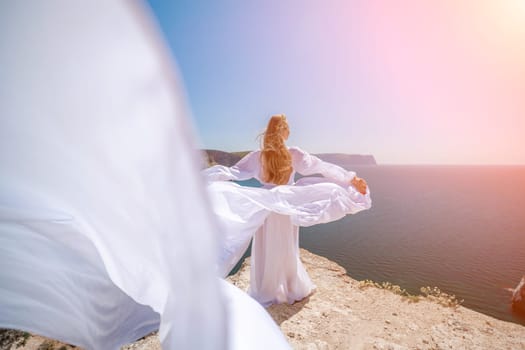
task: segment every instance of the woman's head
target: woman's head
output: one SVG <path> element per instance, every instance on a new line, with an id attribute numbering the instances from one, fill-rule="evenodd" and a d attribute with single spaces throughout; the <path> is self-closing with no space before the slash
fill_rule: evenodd
<path id="1" fill-rule="evenodd" d="M 279 114 L 277 115 L 273 115 L 270 119 L 267 126 L 265 133 L 264 132 L 265 137 L 269 137 L 269 138 L 280 136 L 285 140 L 287 140 L 289 135 L 289 127 L 286 118 L 285 114 Z"/>
<path id="2" fill-rule="evenodd" d="M 289 178 L 292 172 L 291 156 L 285 144 L 286 141 L 289 135 L 289 129 L 285 114 L 280 114 L 278 115 L 273 115 L 270 119 L 263 135 L 263 145 L 261 154 L 261 158 L 263 173 L 263 180 L 267 182 L 279 185 L 288 183 Z"/>

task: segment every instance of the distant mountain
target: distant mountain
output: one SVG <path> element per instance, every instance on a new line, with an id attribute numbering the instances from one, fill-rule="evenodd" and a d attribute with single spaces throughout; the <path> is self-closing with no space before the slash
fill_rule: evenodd
<path id="1" fill-rule="evenodd" d="M 240 159 L 251 151 L 231 152 L 226 152 L 218 150 L 209 150 L 205 149 L 207 150 L 203 150 L 204 156 L 204 165 L 209 166 L 218 164 L 228 166 L 232 166 L 236 164 Z"/>
<path id="2" fill-rule="evenodd" d="M 342 153 L 324 153 L 315 155 L 325 161 L 336 164 L 345 168 L 348 168 L 355 165 L 377 165 L 374 156 L 370 155 L 340 154 Z M 232 166 L 238 162 L 243 157 L 251 151 L 231 152 L 226 152 L 218 150 L 203 150 L 204 158 L 204 166 L 209 166 L 217 164 L 228 166 Z"/>

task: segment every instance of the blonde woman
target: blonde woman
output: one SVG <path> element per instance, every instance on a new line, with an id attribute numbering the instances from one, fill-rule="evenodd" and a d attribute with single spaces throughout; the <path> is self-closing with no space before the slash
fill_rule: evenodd
<path id="1" fill-rule="evenodd" d="M 245 251 L 252 237 L 251 269 L 249 294 L 263 305 L 267 306 L 276 303 L 292 303 L 310 295 L 315 288 L 300 260 L 299 253 L 299 226 L 307 226 L 336 220 L 348 214 L 353 214 L 371 207 L 370 194 L 365 180 L 358 178 L 355 173 L 330 163 L 325 162 L 295 147 L 287 147 L 285 143 L 290 132 L 286 117 L 282 115 L 274 115 L 270 119 L 263 136 L 262 148 L 247 155 L 232 167 L 214 166 L 205 170 L 204 174 L 210 182 L 208 188 L 213 200 L 213 208 L 226 233 L 226 239 L 218 266 L 224 276 L 228 273 Z M 254 177 L 263 184 L 263 188 L 248 188 L 223 180 L 246 180 Z M 321 173 L 322 177 L 306 177 L 295 183 L 295 173 L 307 176 Z"/>

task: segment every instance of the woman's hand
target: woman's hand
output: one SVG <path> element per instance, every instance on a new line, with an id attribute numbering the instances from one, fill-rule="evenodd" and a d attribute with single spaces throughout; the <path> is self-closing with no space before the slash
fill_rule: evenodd
<path id="1" fill-rule="evenodd" d="M 359 192 L 364 195 L 365 193 L 366 195 L 367 188 L 367 184 L 365 180 L 356 176 L 351 181 L 351 185 L 354 186 L 357 190 Z"/>

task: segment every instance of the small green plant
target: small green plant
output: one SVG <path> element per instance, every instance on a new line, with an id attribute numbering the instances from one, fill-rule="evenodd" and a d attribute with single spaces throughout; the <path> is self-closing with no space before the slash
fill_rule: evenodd
<path id="1" fill-rule="evenodd" d="M 31 334 L 27 332 L 23 332 L 22 337 L 23 338 L 21 342 L 18 345 L 17 343 L 17 348 L 23 346 L 25 346 L 27 342 L 28 339 L 30 338 Z"/>
<path id="2" fill-rule="evenodd" d="M 15 349 L 26 345 L 27 341 L 31 335 L 27 332 L 9 329 L 0 329 L 0 349 L 11 349 L 14 344 Z"/>

